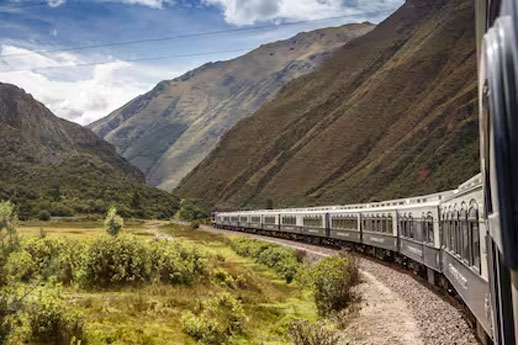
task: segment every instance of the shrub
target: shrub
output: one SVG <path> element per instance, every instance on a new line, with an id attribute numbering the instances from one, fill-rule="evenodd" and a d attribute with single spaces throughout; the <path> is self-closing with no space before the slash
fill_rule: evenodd
<path id="1" fill-rule="evenodd" d="M 73 209 L 65 205 L 60 202 L 52 202 L 50 205 L 50 213 L 52 216 L 63 217 L 68 217 L 73 216 L 75 212 L 74 211 Z"/>
<path id="2" fill-rule="evenodd" d="M 231 248 L 240 255 L 254 258 L 258 262 L 263 264 L 273 269 L 289 283 L 293 280 L 301 264 L 299 264 L 294 250 L 275 244 L 263 241 L 255 240 L 244 237 L 237 237 L 230 240 Z"/>
<path id="3" fill-rule="evenodd" d="M 121 236 L 117 237 L 107 236 L 102 236 L 95 239 L 89 244 L 80 261 L 80 265 L 78 279 L 81 286 L 86 287 L 106 287 L 128 283 L 136 283 L 150 281 L 151 277 L 151 259 L 149 251 L 146 247 L 147 243 L 139 240 L 132 236 Z"/>
<path id="4" fill-rule="evenodd" d="M 33 262 L 33 268 L 31 272 L 31 278 L 47 281 L 54 276 L 59 281 L 65 283 L 69 283 L 73 280 L 79 266 L 85 246 L 85 244 L 77 241 L 43 237 L 33 237 L 27 239 L 22 242 L 22 246 L 23 250 L 30 254 Z"/>
<path id="5" fill-rule="evenodd" d="M 200 225 L 200 221 L 198 220 L 194 220 L 196 221 L 191 222 L 191 228 L 194 229 L 194 230 L 199 229 Z"/>
<path id="6" fill-rule="evenodd" d="M 208 345 L 216 345 L 227 344 L 236 336 L 243 334 L 245 324 L 247 319 L 241 303 L 229 294 L 223 293 L 200 303 L 195 313 L 189 312 L 182 317 L 181 321 L 184 331 L 198 341 L 199 344 Z"/>
<path id="7" fill-rule="evenodd" d="M 28 303 L 26 307 L 29 321 L 32 341 L 39 343 L 52 343 L 66 345 L 73 343 L 75 341 L 86 341 L 86 333 L 84 323 L 80 315 L 66 308 L 63 302 L 57 297 L 50 295 L 40 295 L 39 298 Z"/>
<path id="8" fill-rule="evenodd" d="M 50 220 L 51 216 L 51 214 L 46 210 L 40 210 L 37 215 L 38 219 L 42 221 L 46 221 Z"/>
<path id="9" fill-rule="evenodd" d="M 200 251 L 194 246 L 178 241 L 158 241 L 151 244 L 152 255 L 151 260 L 154 265 L 154 280 L 157 279 L 164 283 L 177 284 L 190 284 L 199 277 L 208 274 L 208 266 L 207 261 Z"/>
<path id="10" fill-rule="evenodd" d="M 122 229 L 124 224 L 123 220 L 121 216 L 117 215 L 117 211 L 115 207 L 110 207 L 110 209 L 108 210 L 104 225 L 106 230 L 109 235 L 113 236 L 117 236 Z"/>
<path id="11" fill-rule="evenodd" d="M 0 286 L 6 283 L 6 274 L 3 272 L 5 264 L 10 254 L 17 250 L 19 247 L 19 240 L 17 234 L 16 228 L 17 216 L 14 210 L 14 205 L 9 201 L 0 201 Z"/>
<path id="12" fill-rule="evenodd" d="M 311 270 L 313 285 L 315 302 L 320 315 L 326 316 L 336 311 L 339 311 L 347 307 L 355 298 L 352 288 L 359 283 L 359 272 L 357 263 L 354 257 L 334 256 L 326 258 L 315 264 Z"/>
<path id="13" fill-rule="evenodd" d="M 337 344 L 340 339 L 340 337 L 337 332 L 328 328 L 324 325 L 320 323 L 311 323 L 307 321 L 299 321 L 291 324 L 290 329 L 290 334 L 292 338 L 295 345 L 333 345 Z"/>
<path id="14" fill-rule="evenodd" d="M 50 344 L 65 345 L 85 343 L 87 339 L 85 328 L 81 315 L 67 308 L 65 304 L 59 297 L 59 290 L 45 287 L 26 291 L 15 286 L 0 291 L 0 344 L 12 345 L 23 344 Z"/>

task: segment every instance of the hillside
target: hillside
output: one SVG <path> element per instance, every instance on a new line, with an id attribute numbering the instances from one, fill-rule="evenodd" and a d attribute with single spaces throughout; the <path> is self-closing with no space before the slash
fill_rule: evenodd
<path id="1" fill-rule="evenodd" d="M 145 217 L 156 216 L 170 216 L 178 207 L 178 200 L 171 195 L 144 184 L 144 174 L 119 156 L 112 145 L 99 138 L 91 131 L 71 122 L 56 117 L 42 104 L 14 85 L 0 83 L 0 199 L 10 199 L 18 205 L 21 218 L 35 216 L 42 211 L 47 211 L 57 216 L 67 216 L 77 213 L 87 213 L 104 212 L 107 206 L 112 204 L 117 205 L 123 214 Z"/>
<path id="2" fill-rule="evenodd" d="M 369 33 L 350 42 L 338 50 L 316 71 L 289 83 L 275 99 L 262 107 L 252 116 L 241 121 L 223 137 L 215 150 L 185 178 L 175 192 L 184 197 L 203 199 L 205 206 L 218 208 L 263 207 L 272 200 L 275 207 L 359 202 L 408 196 L 452 188 L 479 171 L 478 154 L 477 94 L 473 4 L 471 0 L 407 0 L 405 4 Z"/>
<path id="3" fill-rule="evenodd" d="M 354 38 L 366 33 L 372 29 L 372 23 L 346 25 L 299 34 L 290 39 L 265 45 L 243 56 L 229 61 L 209 63 L 173 80 L 160 82 L 153 90 L 135 99 L 106 117 L 89 125 L 90 129 L 109 142 L 114 144 L 120 154 L 146 174 L 147 182 L 169 191 L 176 186 L 182 178 L 210 153 L 222 135 L 240 120 L 250 115 L 279 91 L 281 87 L 291 80 L 313 70 L 334 50 Z"/>

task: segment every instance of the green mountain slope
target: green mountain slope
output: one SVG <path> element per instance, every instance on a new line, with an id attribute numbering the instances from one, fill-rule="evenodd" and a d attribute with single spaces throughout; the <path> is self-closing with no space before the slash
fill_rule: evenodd
<path id="1" fill-rule="evenodd" d="M 124 215 L 146 217 L 171 216 L 178 207 L 178 199 L 169 194 L 144 184 L 144 174 L 116 153 L 112 145 L 97 137 L 93 132 L 78 125 L 56 117 L 44 106 L 16 86 L 0 83 L 0 199 L 10 199 L 18 205 L 20 216 L 24 218 L 38 215 L 42 211 L 47 211 L 57 216 L 71 215 L 77 213 L 87 213 L 104 212 L 108 205 L 117 205 Z"/>
<path id="2" fill-rule="evenodd" d="M 217 148 L 184 179 L 176 191 L 180 196 L 204 200 L 206 206 L 222 208 L 251 207 L 264 207 L 269 198 L 277 206 L 347 203 L 401 197 L 452 188 L 478 172 L 478 129 L 476 111 L 476 67 L 472 0 L 407 0 L 403 6 L 369 33 L 352 41 L 334 53 L 320 69 L 288 84 L 273 101 L 266 104 L 252 116 L 241 121 L 223 137 Z"/>
<path id="3" fill-rule="evenodd" d="M 169 191 L 214 148 L 221 136 L 241 119 L 250 115 L 279 91 L 281 87 L 291 80 L 313 70 L 334 50 L 354 38 L 366 33 L 373 28 L 372 24 L 365 23 L 325 29 L 299 34 L 290 39 L 265 45 L 241 57 L 228 61 L 207 64 L 173 80 L 160 82 L 152 91 L 138 97 L 113 113 L 89 126 L 95 133 L 116 146 L 118 152 L 145 173 L 148 183 Z"/>

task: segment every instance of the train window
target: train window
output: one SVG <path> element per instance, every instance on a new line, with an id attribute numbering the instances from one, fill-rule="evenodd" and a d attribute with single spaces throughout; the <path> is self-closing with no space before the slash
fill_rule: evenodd
<path id="1" fill-rule="evenodd" d="M 268 216 L 264 217 L 264 222 L 267 224 L 275 224 L 276 222 L 276 217 L 274 216 Z"/>
<path id="2" fill-rule="evenodd" d="M 467 214 L 465 209 L 462 209 L 460 213 L 460 217 L 459 221 L 460 225 L 461 247 L 461 256 L 463 260 L 467 263 L 471 262 L 470 261 L 470 243 L 469 238 L 468 223 Z"/>
<path id="3" fill-rule="evenodd" d="M 433 244 L 434 242 L 434 232 L 433 215 L 429 212 L 424 220 L 424 233 L 426 240 L 427 243 Z"/>
<path id="4" fill-rule="evenodd" d="M 224 221 L 227 222 L 229 221 L 229 217 L 224 217 Z"/>
<path id="5" fill-rule="evenodd" d="M 460 255 L 461 249 L 461 241 L 460 230 L 459 217 L 459 213 L 460 212 L 456 211 L 454 213 L 453 222 L 454 242 L 454 253 L 458 255 Z"/>
<path id="6" fill-rule="evenodd" d="M 413 217 L 410 215 L 409 215 L 407 223 L 408 236 L 413 239 L 415 238 L 415 233 Z"/>
<path id="7" fill-rule="evenodd" d="M 293 225 L 297 224 L 296 223 L 296 217 L 294 216 L 286 216 L 282 218 L 282 224 Z"/>
<path id="8" fill-rule="evenodd" d="M 381 218 L 377 218 L 376 221 L 377 228 L 375 229 L 379 232 L 384 232 L 383 225 L 383 220 Z"/>
<path id="9" fill-rule="evenodd" d="M 446 248 L 444 249 L 449 249 L 449 220 L 446 219 L 446 215 L 444 215 L 442 220 L 441 221 L 442 234 L 441 239 L 441 247 Z"/>
<path id="10" fill-rule="evenodd" d="M 237 222 L 238 221 L 238 217 L 237 216 L 233 216 L 229 219 L 233 222 Z"/>
<path id="11" fill-rule="evenodd" d="M 385 228 L 387 233 L 392 233 L 393 229 L 393 223 L 392 216 L 389 215 L 385 220 L 386 224 L 386 226 Z"/>
<path id="12" fill-rule="evenodd" d="M 480 236 L 478 220 L 478 210 L 474 207 L 470 209 L 469 216 L 469 228 L 471 240 L 471 260 L 470 264 L 476 268 L 480 271 L 481 266 L 480 253 Z"/>
<path id="13" fill-rule="evenodd" d="M 321 216 L 316 216 L 318 217 L 304 217 L 303 222 L 305 227 L 322 227 L 323 222 Z"/>
<path id="14" fill-rule="evenodd" d="M 251 218 L 251 222 L 254 223 L 260 223 L 260 217 L 258 216 L 254 216 L 252 217 Z"/>
<path id="15" fill-rule="evenodd" d="M 247 223 L 248 222 L 248 218 L 246 216 L 242 217 L 244 216 L 240 217 L 239 221 L 243 223 Z"/>

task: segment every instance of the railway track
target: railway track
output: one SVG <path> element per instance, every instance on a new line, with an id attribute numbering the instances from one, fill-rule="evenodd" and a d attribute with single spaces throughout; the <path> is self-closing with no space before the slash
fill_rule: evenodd
<path id="1" fill-rule="evenodd" d="M 379 329 L 380 324 L 362 325 L 353 321 L 353 326 L 349 329 L 349 333 L 360 332 L 361 336 L 353 334 L 353 345 L 381 344 L 430 345 L 456 345 L 479 344 L 474 331 L 462 306 L 452 298 L 440 294 L 427 284 L 426 281 L 393 264 L 382 263 L 372 258 L 360 256 L 360 269 L 368 281 L 372 277 L 376 282 L 381 284 L 392 293 L 385 296 L 385 300 L 389 298 L 395 299 L 393 304 L 406 309 L 410 315 L 401 315 L 401 308 L 392 310 L 393 305 L 381 303 L 388 301 L 380 301 L 378 296 L 365 296 L 361 306 L 372 308 L 370 299 L 379 299 L 374 302 L 378 306 L 370 313 L 386 314 L 383 318 L 374 319 L 367 317 L 363 321 L 382 322 L 392 323 L 395 325 Z M 202 226 L 202 230 L 214 233 L 246 236 L 287 246 L 305 251 L 312 260 L 317 260 L 323 257 L 336 254 L 336 249 L 283 239 L 210 227 Z M 380 338 L 375 331 L 385 333 L 384 337 Z M 397 327 L 396 336 L 393 332 L 393 326 Z M 416 334 L 411 334 L 414 328 L 418 329 Z M 387 307 L 391 310 L 381 310 Z"/>

